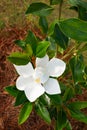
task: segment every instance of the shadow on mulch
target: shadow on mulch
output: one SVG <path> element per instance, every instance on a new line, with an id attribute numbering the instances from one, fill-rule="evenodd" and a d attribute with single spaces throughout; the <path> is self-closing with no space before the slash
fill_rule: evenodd
<path id="1" fill-rule="evenodd" d="M 4 87 L 6 86 L 15 84 L 15 80 L 17 76 L 13 66 L 12 65 L 9 61 L 8 62 L 6 58 L 11 52 L 20 51 L 22 50 L 17 46 L 14 43 L 15 40 L 18 39 L 23 39 L 27 32 L 28 27 L 26 27 L 21 29 L 13 28 L 5 28 L 0 35 L 0 130 L 53 130 L 53 126 L 51 124 L 50 126 L 48 125 L 42 120 L 38 117 L 34 111 L 31 114 L 29 118 L 23 125 L 19 126 L 18 125 L 17 120 L 18 122 L 18 116 L 20 107 L 14 107 L 14 98 L 9 95 L 9 94 L 4 91 Z M 87 130 L 87 125 L 86 125 L 83 123 L 78 122 L 71 119 L 70 118 L 73 128 L 73 130 Z M 85 91 L 83 95 L 80 97 L 76 97 L 80 100 L 86 100 L 87 98 L 87 91 Z M 84 111 L 87 113 L 87 110 Z M 38 36 L 38 33 L 37 34 Z"/>

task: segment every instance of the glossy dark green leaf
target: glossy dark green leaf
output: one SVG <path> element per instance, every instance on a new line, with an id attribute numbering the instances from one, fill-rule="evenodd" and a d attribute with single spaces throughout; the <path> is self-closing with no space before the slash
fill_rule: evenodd
<path id="1" fill-rule="evenodd" d="M 14 64 L 19 65 L 26 65 L 29 61 L 30 60 L 29 56 L 25 53 L 17 52 L 13 52 L 15 53 L 11 53 L 8 57 L 8 60 Z"/>
<path id="2" fill-rule="evenodd" d="M 71 9 L 77 12 L 78 12 L 78 7 L 76 6 L 72 6 L 68 9 Z"/>
<path id="3" fill-rule="evenodd" d="M 48 111 L 46 107 L 43 103 L 40 102 L 35 105 L 35 110 L 40 117 L 45 121 L 48 123 L 51 123 L 51 119 Z"/>
<path id="4" fill-rule="evenodd" d="M 54 57 L 55 55 L 55 51 L 54 50 L 50 50 L 49 47 L 47 53 L 50 59 Z"/>
<path id="5" fill-rule="evenodd" d="M 16 106 L 23 104 L 27 101 L 28 101 L 25 95 L 24 91 L 19 91 L 16 98 L 15 105 Z"/>
<path id="6" fill-rule="evenodd" d="M 50 14 L 53 10 L 53 8 L 52 7 L 47 5 L 47 4 L 40 2 L 36 3 L 34 3 L 30 4 L 26 12 L 26 14 L 31 14 L 41 16 L 46 16 Z"/>
<path id="7" fill-rule="evenodd" d="M 64 95 L 65 90 L 66 92 L 67 87 L 64 83 L 60 82 L 59 83 L 61 90 L 62 93 L 61 94 L 63 93 Z"/>
<path id="8" fill-rule="evenodd" d="M 75 83 L 82 82 L 84 81 L 84 64 L 82 63 L 84 63 L 82 55 L 78 56 L 76 56 L 71 59 L 70 61 L 70 65 L 72 73 L 73 79 Z"/>
<path id="9" fill-rule="evenodd" d="M 37 39 L 33 32 L 31 31 L 29 31 L 27 36 L 25 40 L 26 44 L 30 44 L 32 48 L 34 54 L 36 54 L 36 49 L 37 43 Z"/>
<path id="10" fill-rule="evenodd" d="M 65 128 L 67 130 L 72 130 L 72 127 L 69 121 L 67 121 L 67 124 Z"/>
<path id="11" fill-rule="evenodd" d="M 55 40 L 58 45 L 64 49 L 66 49 L 66 48 L 68 45 L 68 37 L 63 34 L 65 33 L 63 33 L 58 25 L 59 24 L 55 24 L 54 32 L 52 36 Z"/>
<path id="12" fill-rule="evenodd" d="M 32 57 L 33 53 L 33 52 L 32 48 L 30 44 L 27 44 L 25 47 L 25 52 L 28 56 Z"/>
<path id="13" fill-rule="evenodd" d="M 86 9 L 87 9 L 87 2 L 83 0 L 69 0 L 70 4 L 72 4 L 74 6 L 80 6 Z"/>
<path id="14" fill-rule="evenodd" d="M 85 68 L 85 72 L 87 75 L 87 65 Z"/>
<path id="15" fill-rule="evenodd" d="M 86 80 L 85 78 L 84 82 L 80 82 L 79 84 L 82 88 L 81 89 L 84 87 L 86 90 L 87 88 L 87 74 L 86 76 Z"/>
<path id="16" fill-rule="evenodd" d="M 28 41 L 28 36 L 26 39 L 26 42 L 21 40 L 16 40 L 15 43 L 24 50 L 24 52 L 28 54 L 30 56 L 32 56 L 33 52 L 31 46 L 28 42 L 27 39 Z M 29 40 L 30 40 L 30 39 L 29 38 Z"/>
<path id="17" fill-rule="evenodd" d="M 76 11 L 77 13 L 78 11 L 78 18 L 82 20 L 87 21 L 87 9 L 86 9 L 81 6 L 79 6 L 75 7 L 77 6 L 73 6 L 69 8 L 72 9 Z"/>
<path id="18" fill-rule="evenodd" d="M 60 21 L 59 25 L 61 29 L 64 33 L 65 35 L 69 37 L 78 41 L 87 41 L 87 22 L 82 21 L 78 19 L 72 18 L 62 21 Z"/>
<path id="19" fill-rule="evenodd" d="M 71 102 L 68 106 L 71 108 L 78 109 L 82 109 L 87 108 L 87 101 L 78 101 L 74 102 Z"/>
<path id="20" fill-rule="evenodd" d="M 82 94 L 82 87 L 85 87 L 83 85 L 81 86 L 80 84 L 76 84 L 75 87 L 75 93 L 78 94 Z"/>
<path id="21" fill-rule="evenodd" d="M 58 94 L 54 95 L 48 95 L 48 96 L 52 101 L 55 105 L 62 105 L 62 99 L 60 95 Z"/>
<path id="22" fill-rule="evenodd" d="M 55 118 L 56 121 L 57 119 L 57 111 L 56 107 L 53 106 L 53 108 L 51 105 L 49 111 L 51 119 Z"/>
<path id="23" fill-rule="evenodd" d="M 82 0 L 69 0 L 72 5 L 76 8 L 77 8 L 79 18 L 85 21 L 87 21 L 87 2 Z"/>
<path id="24" fill-rule="evenodd" d="M 50 45 L 50 42 L 48 41 L 43 41 L 39 43 L 38 44 L 36 50 L 36 56 L 42 58 L 40 57 L 44 57 L 46 54 L 47 49 Z"/>
<path id="25" fill-rule="evenodd" d="M 18 121 L 19 125 L 20 124 L 24 123 L 28 118 L 31 112 L 33 107 L 31 103 L 30 102 L 26 102 L 28 103 L 25 103 L 21 110 Z"/>
<path id="26" fill-rule="evenodd" d="M 78 4 L 80 0 L 69 0 L 70 4 L 72 4 L 74 6 L 78 5 Z"/>
<path id="27" fill-rule="evenodd" d="M 53 5 L 55 5 L 60 3 L 64 0 L 50 0 L 50 4 Z"/>
<path id="28" fill-rule="evenodd" d="M 47 39 L 50 43 L 50 45 L 47 50 L 47 54 L 49 55 L 49 58 L 53 58 L 55 56 L 56 50 L 56 46 L 55 41 L 50 35 Z"/>
<path id="29" fill-rule="evenodd" d="M 54 31 L 55 26 L 58 22 L 58 20 L 54 20 L 51 24 L 48 31 L 48 34 L 51 35 L 55 32 Z"/>
<path id="30" fill-rule="evenodd" d="M 15 43 L 20 47 L 23 49 L 25 48 L 26 43 L 24 41 L 20 40 L 16 40 Z"/>
<path id="31" fill-rule="evenodd" d="M 5 87 L 5 91 L 6 91 L 11 95 L 15 97 L 16 97 L 19 91 L 16 87 L 17 86 L 7 86 L 9 87 Z"/>
<path id="32" fill-rule="evenodd" d="M 50 99 L 47 95 L 43 94 L 44 95 L 40 96 L 38 100 L 44 104 L 44 105 L 49 106 L 49 103 Z"/>
<path id="33" fill-rule="evenodd" d="M 41 16 L 39 20 L 39 24 L 41 27 L 44 33 L 47 33 L 48 29 L 48 23 L 46 17 L 42 16 Z"/>
<path id="34" fill-rule="evenodd" d="M 74 89 L 72 88 L 67 88 L 63 96 L 63 101 L 65 102 L 71 99 L 75 94 Z"/>
<path id="35" fill-rule="evenodd" d="M 87 7 L 86 9 L 81 6 L 78 6 L 78 10 L 79 18 L 85 21 L 87 21 Z M 87 3 L 86 2 L 86 4 L 87 4 Z"/>
<path id="36" fill-rule="evenodd" d="M 87 124 L 87 116 L 78 109 L 76 109 L 72 108 L 71 110 L 71 108 L 69 109 L 70 111 L 69 110 L 71 117 L 75 118 L 77 120 Z"/>
<path id="37" fill-rule="evenodd" d="M 57 117 L 56 126 L 56 130 L 63 130 L 63 127 L 64 129 L 67 124 L 67 118 L 65 112 L 62 110 L 61 109 L 58 113 Z"/>

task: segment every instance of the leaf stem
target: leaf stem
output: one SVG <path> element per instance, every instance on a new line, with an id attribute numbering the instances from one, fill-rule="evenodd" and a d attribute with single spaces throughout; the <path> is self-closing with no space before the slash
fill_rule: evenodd
<path id="1" fill-rule="evenodd" d="M 64 55 L 61 59 L 63 60 L 68 57 L 68 56 L 72 54 L 73 55 L 76 51 L 76 47 L 75 46 L 71 48 L 66 55 Z"/>
<path id="2" fill-rule="evenodd" d="M 61 17 L 62 9 L 63 1 L 61 1 L 59 5 L 59 17 L 58 15 L 59 19 L 58 17 L 59 21 Z"/>
<path id="3" fill-rule="evenodd" d="M 62 11 L 63 0 L 62 0 L 59 5 L 59 11 L 58 18 L 60 21 L 61 17 Z M 58 45 L 56 45 L 56 58 L 58 54 Z"/>

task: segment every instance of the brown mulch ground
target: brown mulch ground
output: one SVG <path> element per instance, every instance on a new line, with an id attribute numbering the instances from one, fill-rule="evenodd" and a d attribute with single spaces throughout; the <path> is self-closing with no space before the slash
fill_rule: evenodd
<path id="1" fill-rule="evenodd" d="M 53 127 L 51 126 L 49 126 L 39 118 L 36 114 L 37 113 L 32 112 L 32 113 L 29 118 L 23 125 L 19 126 L 18 125 L 17 120 L 18 122 L 18 116 L 20 107 L 15 107 L 13 106 L 14 102 L 14 98 L 12 97 L 4 91 L 4 87 L 10 85 L 14 84 L 15 82 L 16 76 L 17 76 L 13 67 L 11 63 L 6 60 L 6 57 L 12 52 L 16 51 L 20 51 L 21 49 L 14 44 L 14 41 L 17 39 L 22 39 L 26 35 L 27 29 L 26 27 L 23 29 L 12 28 L 8 27 L 10 28 L 5 28 L 5 29 L 1 31 L 0 38 L 0 130 L 53 130 Z M 73 126 L 73 130 L 87 130 L 87 125 L 86 125 L 83 123 L 78 122 L 73 120 L 71 120 L 72 126 Z M 85 91 L 81 97 L 76 97 L 79 98 L 81 100 L 87 100 L 87 91 Z M 87 110 L 84 111 L 87 113 Z"/>
<path id="2" fill-rule="evenodd" d="M 6 58 L 11 52 L 20 51 L 21 49 L 13 43 L 17 39 L 22 39 L 26 34 L 26 32 L 27 28 L 22 29 L 12 28 L 4 28 L 6 29 L 2 31 L 0 35 L 0 130 L 53 130 L 53 127 L 46 124 L 33 112 L 32 113 L 29 119 L 23 125 L 19 126 L 18 125 L 17 120 L 18 122 L 18 116 L 20 107 L 15 107 L 13 106 L 14 102 L 14 98 L 12 97 L 4 91 L 4 87 L 10 85 L 14 84 L 15 82 L 16 76 L 17 76 L 13 67 L 11 63 L 6 60 Z"/>

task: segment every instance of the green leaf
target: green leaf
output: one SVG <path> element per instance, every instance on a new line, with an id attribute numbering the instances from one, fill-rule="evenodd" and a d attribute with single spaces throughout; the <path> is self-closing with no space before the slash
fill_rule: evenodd
<path id="1" fill-rule="evenodd" d="M 7 86 L 9 87 L 5 87 L 5 91 L 6 91 L 11 95 L 15 97 L 16 97 L 19 91 L 16 87 L 17 86 Z"/>
<path id="2" fill-rule="evenodd" d="M 67 124 L 67 118 L 65 112 L 62 110 L 58 112 L 56 124 L 56 130 L 63 130 L 63 127 L 64 129 Z"/>
<path id="3" fill-rule="evenodd" d="M 50 4 L 53 5 L 59 4 L 64 1 L 62 0 L 50 0 Z"/>
<path id="4" fill-rule="evenodd" d="M 29 41 L 28 38 L 28 36 L 25 41 L 20 40 L 16 40 L 15 43 L 25 51 L 26 54 L 27 52 L 28 56 L 32 56 L 33 52 L 30 44 L 29 43 L 31 38 L 32 38 L 32 35 L 30 39 L 29 37 Z M 35 43 L 34 40 L 33 43 Z M 36 40 L 36 39 L 35 38 L 35 40 Z M 31 42 L 32 44 L 32 41 Z"/>
<path id="5" fill-rule="evenodd" d="M 78 12 L 78 7 L 76 6 L 72 6 L 68 9 L 76 10 L 74 11 Z"/>
<path id="6" fill-rule="evenodd" d="M 25 53 L 17 52 L 13 52 L 15 53 L 11 53 L 9 57 L 8 55 L 8 60 L 14 64 L 19 65 L 26 65 L 29 61 L 30 60 L 29 56 Z"/>
<path id="7" fill-rule="evenodd" d="M 55 51 L 54 50 L 50 50 L 50 49 L 49 47 L 47 53 L 50 59 L 54 57 L 55 55 Z"/>
<path id="8" fill-rule="evenodd" d="M 87 65 L 85 68 L 85 72 L 87 75 Z"/>
<path id="9" fill-rule="evenodd" d="M 78 56 L 76 56 L 71 59 L 70 61 L 70 65 L 72 73 L 73 79 L 75 83 L 82 82 L 84 81 L 84 64 L 82 63 L 84 63 L 82 55 Z"/>
<path id="10" fill-rule="evenodd" d="M 63 92 L 65 92 L 67 88 L 64 83 L 63 83 L 59 81 L 60 89 L 61 87 L 61 93 L 62 91 L 61 95 L 65 93 Z"/>
<path id="11" fill-rule="evenodd" d="M 87 7 L 86 9 L 81 6 L 78 6 L 78 12 L 79 16 L 78 17 L 83 20 L 86 21 L 87 21 Z M 87 5 L 87 2 L 86 3 Z"/>
<path id="12" fill-rule="evenodd" d="M 72 103 L 68 104 L 69 108 L 80 109 L 82 109 L 87 108 L 87 101 L 77 101 L 75 102 L 70 102 Z"/>
<path id="13" fill-rule="evenodd" d="M 48 41 L 43 41 L 39 43 L 38 44 L 36 50 L 36 56 L 42 58 L 40 57 L 44 57 L 46 54 L 47 49 L 50 45 L 50 42 Z"/>
<path id="14" fill-rule="evenodd" d="M 49 106 L 50 101 L 49 103 L 50 98 L 46 95 L 44 94 L 41 96 L 40 96 L 38 100 L 44 104 L 44 105 Z"/>
<path id="15" fill-rule="evenodd" d="M 30 44 L 32 48 L 34 54 L 36 54 L 36 49 L 37 43 L 37 39 L 33 32 L 31 31 L 29 31 L 27 36 L 25 40 L 26 44 Z"/>
<path id="16" fill-rule="evenodd" d="M 23 104 L 27 101 L 28 101 L 28 100 L 25 95 L 24 91 L 19 91 L 16 98 L 15 105 L 16 106 Z"/>
<path id="17" fill-rule="evenodd" d="M 70 4 L 72 4 L 74 6 L 78 5 L 78 4 L 80 0 L 69 0 Z"/>
<path id="18" fill-rule="evenodd" d="M 72 4 L 74 6 L 80 6 L 86 9 L 87 9 L 87 2 L 86 2 L 82 0 L 69 0 L 70 4 Z"/>
<path id="19" fill-rule="evenodd" d="M 69 109 L 70 111 L 69 110 L 71 117 L 75 118 L 75 119 L 87 124 L 87 116 L 83 114 L 80 110 L 72 108 L 73 109 Z"/>
<path id="20" fill-rule="evenodd" d="M 28 102 L 24 104 L 23 108 L 22 108 L 19 116 L 18 123 L 21 124 L 25 122 L 28 118 L 31 112 L 33 107 L 31 103 L 29 102 Z"/>
<path id="21" fill-rule="evenodd" d="M 26 43 L 24 41 L 20 40 L 16 40 L 15 43 L 20 47 L 23 49 L 25 48 Z"/>
<path id="22" fill-rule="evenodd" d="M 47 109 L 43 103 L 40 102 L 35 105 L 35 109 L 37 113 L 42 119 L 48 123 L 51 123 L 51 121 L 49 113 Z"/>
<path id="23" fill-rule="evenodd" d="M 75 8 L 73 9 L 77 8 L 78 14 L 80 19 L 87 21 L 87 2 L 82 0 L 68 0 L 70 1 L 70 5 L 71 3 Z"/>
<path id="24" fill-rule="evenodd" d="M 69 121 L 67 121 L 67 124 L 65 128 L 67 130 L 72 130 L 72 127 Z"/>
<path id="25" fill-rule="evenodd" d="M 74 89 L 69 87 L 70 88 L 67 88 L 63 96 L 63 101 L 65 102 L 71 99 L 75 94 Z"/>
<path id="26" fill-rule="evenodd" d="M 54 20 L 50 26 L 48 32 L 49 35 L 52 35 L 54 32 L 55 25 L 58 23 L 58 20 Z"/>
<path id="27" fill-rule="evenodd" d="M 33 53 L 33 51 L 30 44 L 27 44 L 25 47 L 25 51 L 27 55 L 28 53 L 28 56 L 32 57 Z"/>
<path id="28" fill-rule="evenodd" d="M 6 26 L 5 25 L 4 21 L 0 20 L 0 29 L 2 29 Z"/>
<path id="29" fill-rule="evenodd" d="M 30 4 L 26 12 L 26 14 L 31 14 L 41 16 L 46 16 L 50 14 L 53 10 L 53 8 L 52 7 L 47 5 L 47 4 L 40 2 L 36 3 L 34 3 Z"/>
<path id="30" fill-rule="evenodd" d="M 54 32 L 52 36 L 55 40 L 58 45 L 64 49 L 66 49 L 66 48 L 68 45 L 68 37 L 63 34 L 65 33 L 63 33 L 58 25 L 59 24 L 55 24 Z"/>
<path id="31" fill-rule="evenodd" d="M 48 36 L 46 40 L 48 40 L 50 43 L 50 45 L 47 50 L 47 54 L 48 54 L 50 59 L 54 57 L 56 52 L 56 47 L 55 40 L 50 36 Z"/>
<path id="32" fill-rule="evenodd" d="M 48 96 L 52 101 L 55 105 L 62 105 L 62 99 L 60 95 L 58 94 L 54 95 L 48 95 Z"/>
<path id="33" fill-rule="evenodd" d="M 69 37 L 78 41 L 87 41 L 87 22 L 82 21 L 78 19 L 72 18 L 62 21 L 59 22 L 59 25 L 61 29 L 64 33 L 65 35 Z"/>
<path id="34" fill-rule="evenodd" d="M 41 27 L 44 33 L 47 33 L 48 29 L 48 23 L 46 17 L 42 16 L 41 16 L 39 20 L 39 24 Z"/>
<path id="35" fill-rule="evenodd" d="M 75 84 L 75 93 L 78 94 L 82 94 L 82 90 L 83 84 L 81 87 L 80 82 L 79 84 Z M 84 83 L 83 81 L 82 84 Z"/>

